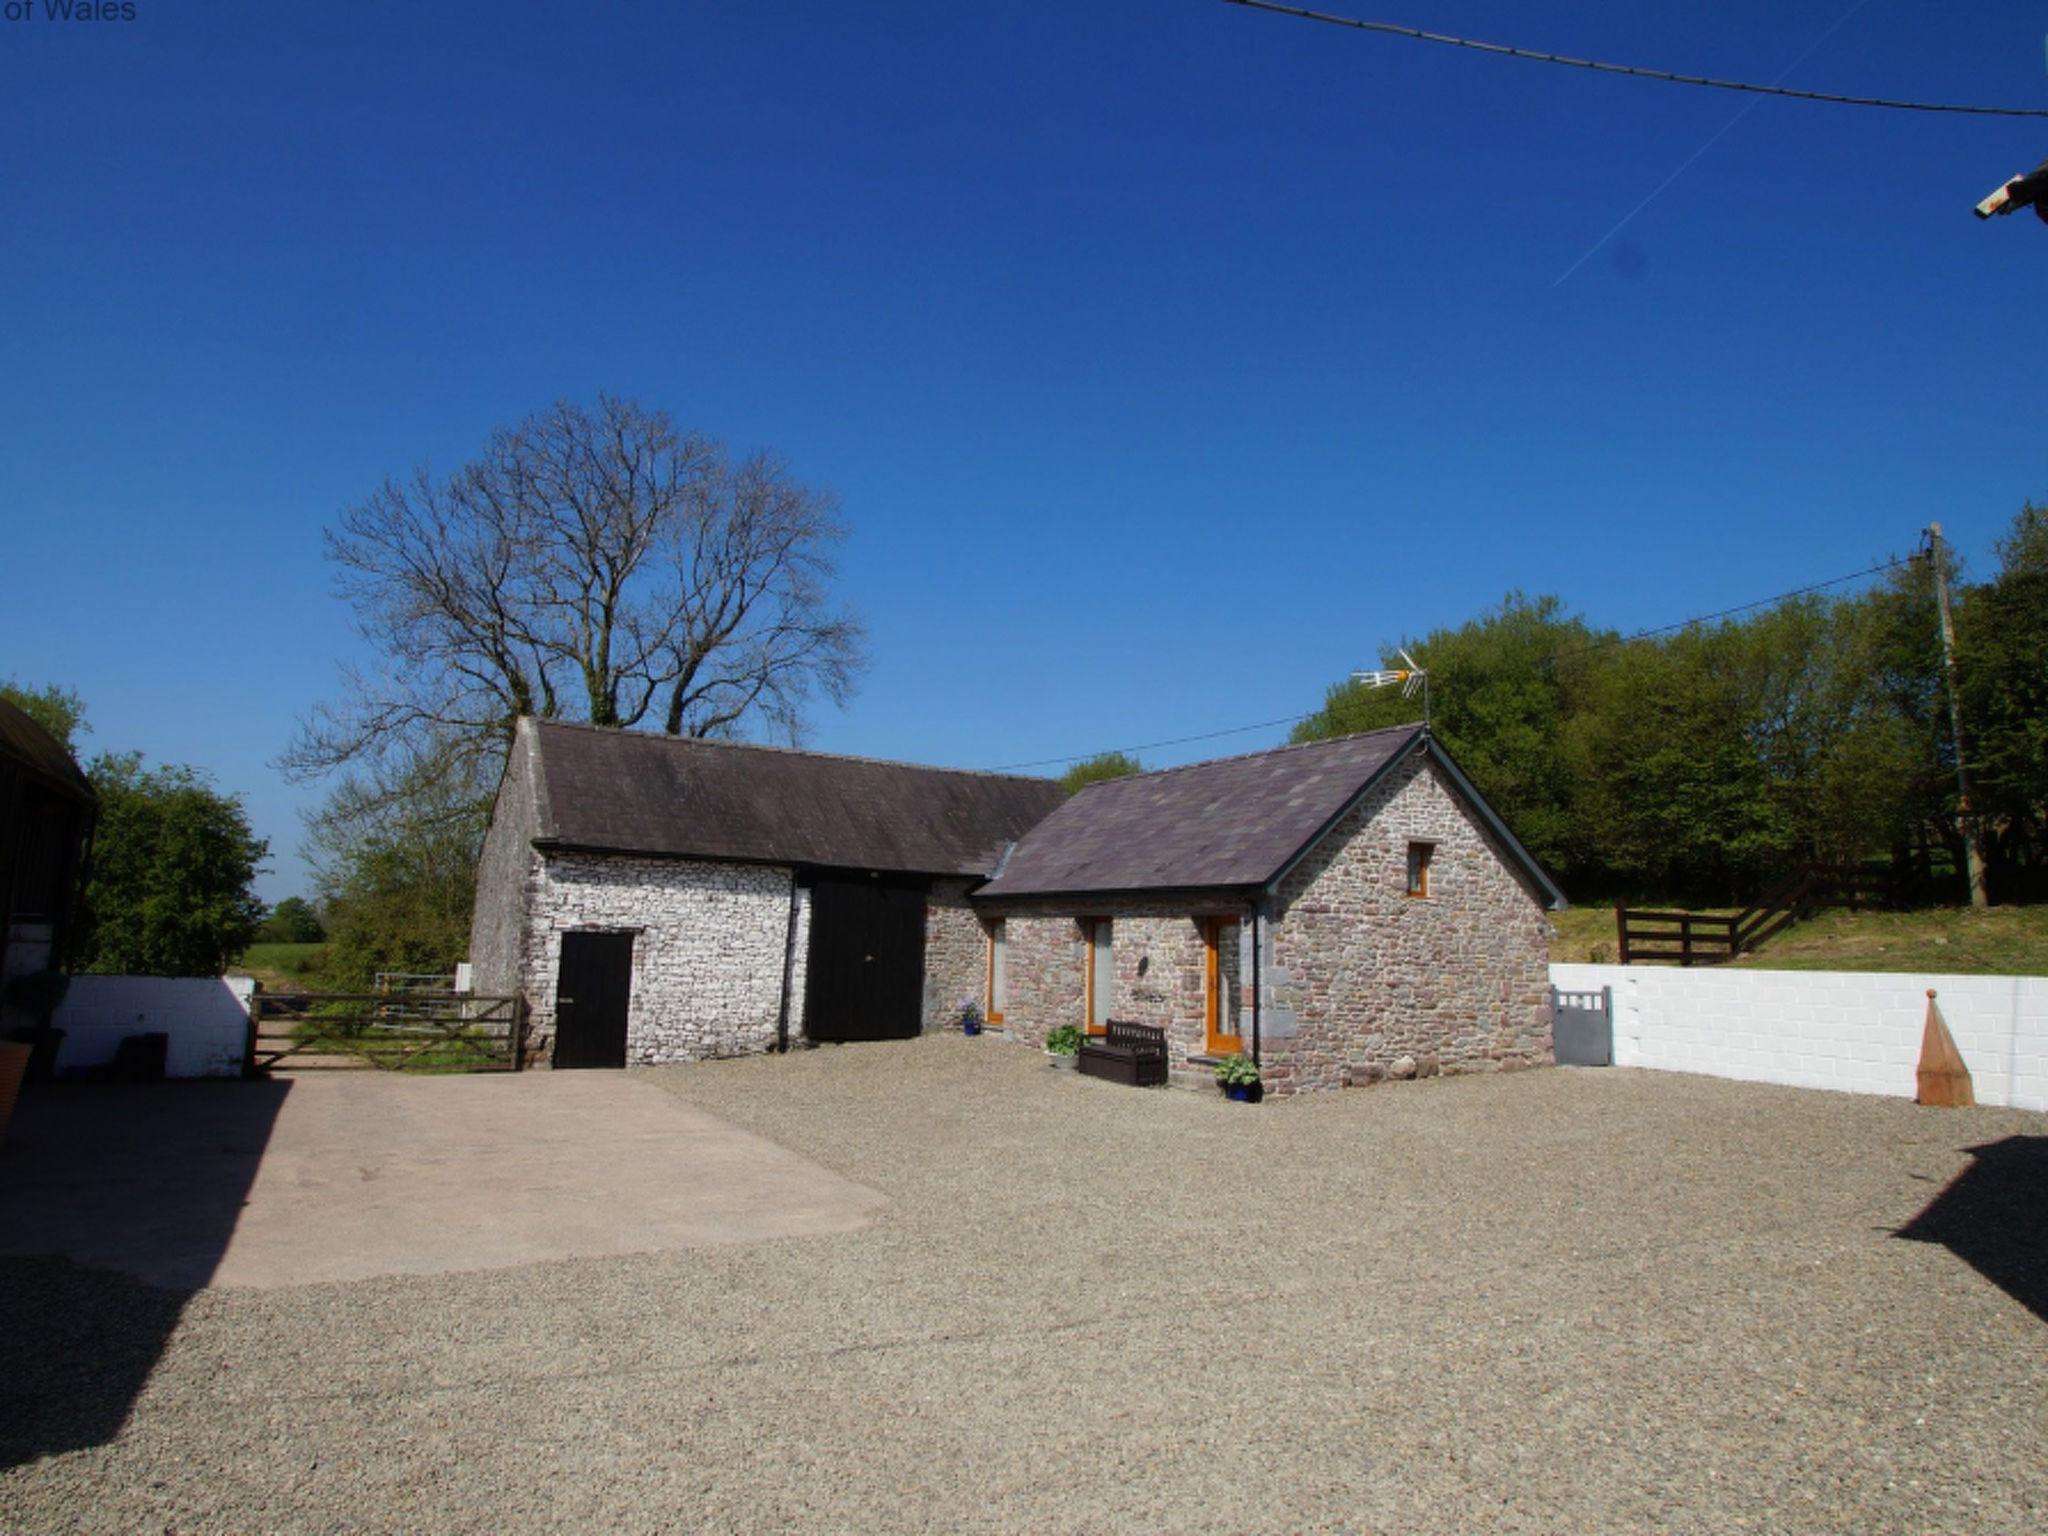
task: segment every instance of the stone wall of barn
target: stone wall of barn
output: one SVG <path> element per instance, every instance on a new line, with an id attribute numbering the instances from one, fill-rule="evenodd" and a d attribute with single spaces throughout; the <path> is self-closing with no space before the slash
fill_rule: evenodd
<path id="1" fill-rule="evenodd" d="M 509 995 L 521 986 L 525 971 L 523 949 L 534 885 L 539 876 L 540 859 L 530 844 L 538 829 L 537 756 L 530 722 L 522 719 L 510 749 L 480 860 L 468 958 L 472 968 L 471 989 L 484 995 Z"/>
<path id="2" fill-rule="evenodd" d="M 1166 1029 L 1172 1075 L 1205 1084 L 1212 1078 L 1203 1061 L 1206 1016 L 1204 923 L 1209 916 L 1243 917 L 1245 908 L 1222 897 L 1199 895 L 1184 898 L 1108 899 L 1092 901 L 1083 913 L 1018 903 L 983 907 L 984 931 L 997 917 L 1004 921 L 1007 956 L 1007 996 L 1003 1027 L 1012 1037 L 1041 1048 L 1048 1032 L 1062 1024 L 1085 1024 L 1089 920 L 1108 917 L 1112 924 L 1109 1017 Z M 1226 983 L 1239 967 L 1236 956 L 1223 963 Z"/>
<path id="3" fill-rule="evenodd" d="M 986 1008 L 987 932 L 981 920 L 968 903 L 966 893 L 973 881 L 962 879 L 934 879 L 927 900 L 922 1027 L 925 1032 L 957 1028 L 963 1003 L 972 1000 L 979 1007 Z"/>
<path id="4" fill-rule="evenodd" d="M 541 858 L 530 885 L 522 978 L 533 1014 L 529 1047 L 541 1063 L 551 1054 L 562 933 L 575 930 L 636 930 L 627 1039 L 628 1065 L 648 1065 L 757 1053 L 777 1043 L 789 935 L 793 873 L 784 867 L 557 853 Z M 790 1038 L 801 1036 L 802 944 L 791 964 Z"/>
<path id="5" fill-rule="evenodd" d="M 982 909 L 984 920 L 1005 920 L 1007 994 L 1003 1027 L 1012 1037 L 1041 1048 L 1048 1031 L 1064 1023 L 1081 1024 L 1084 1007 L 1084 939 L 1076 917 L 1064 912 L 994 907 Z"/>
<path id="6" fill-rule="evenodd" d="M 1482 1071 L 1548 1063 L 1551 1059 L 1546 910 L 1541 898 L 1433 764 L 1412 757 L 1344 818 L 1283 882 L 1272 903 L 1263 990 L 1262 1070 L 1270 1092 L 1288 1093 L 1445 1072 Z M 1432 845 L 1428 896 L 1406 894 L 1410 842 Z"/>

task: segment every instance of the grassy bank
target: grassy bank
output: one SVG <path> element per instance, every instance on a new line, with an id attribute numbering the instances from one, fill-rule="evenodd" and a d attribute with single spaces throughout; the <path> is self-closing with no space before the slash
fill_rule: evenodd
<path id="1" fill-rule="evenodd" d="M 1856 912 L 1829 909 L 1778 934 L 1735 964 L 1761 969 L 2048 975 L 2048 905 L 1973 910 L 1965 907 L 1944 907 L 1905 912 Z M 1552 915 L 1557 934 L 1550 947 L 1553 962 L 1613 961 L 1618 958 L 1613 908 L 1587 907 Z M 1693 909 L 1724 914 L 1733 909 Z"/>
<path id="2" fill-rule="evenodd" d="M 326 946 L 321 943 L 258 943 L 250 946 L 230 968 L 230 973 L 254 976 L 267 990 L 308 990 L 318 986 L 321 966 L 325 958 Z"/>

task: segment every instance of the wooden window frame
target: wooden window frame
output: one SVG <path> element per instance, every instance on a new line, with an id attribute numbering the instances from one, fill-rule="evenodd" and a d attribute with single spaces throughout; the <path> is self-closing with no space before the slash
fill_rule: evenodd
<path id="1" fill-rule="evenodd" d="M 1405 873 L 1407 898 L 1425 900 L 1432 898 L 1431 873 L 1435 844 L 1424 840 L 1410 840 L 1407 849 L 1407 864 Z"/>
<path id="2" fill-rule="evenodd" d="M 1111 923 L 1112 971 L 1113 967 L 1113 919 L 1109 917 L 1090 916 L 1080 919 L 1086 942 L 1083 1031 L 1086 1036 L 1103 1036 L 1106 1032 L 1106 1025 L 1095 1024 L 1096 970 L 1097 937 L 1099 925 Z"/>
<path id="3" fill-rule="evenodd" d="M 996 991 L 996 956 L 998 943 L 1006 944 L 1005 919 L 992 919 L 987 938 L 985 1001 L 986 1005 L 984 1015 L 988 1023 L 999 1025 L 1005 1023 L 1004 1012 L 997 1007 Z"/>
<path id="4" fill-rule="evenodd" d="M 1223 1032 L 1221 1028 L 1222 994 L 1221 942 L 1222 930 L 1227 927 L 1240 933 L 1239 919 L 1232 917 L 1211 917 L 1203 920 L 1205 1002 L 1204 1007 L 1204 1053 L 1212 1057 L 1243 1053 L 1242 1034 Z"/>

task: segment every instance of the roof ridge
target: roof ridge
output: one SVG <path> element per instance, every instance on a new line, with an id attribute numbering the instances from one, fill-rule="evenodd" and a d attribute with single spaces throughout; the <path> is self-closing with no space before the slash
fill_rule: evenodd
<path id="1" fill-rule="evenodd" d="M 1423 734 L 1427 728 L 1420 721 L 1407 724 L 1377 728 L 1303 742 L 1290 742 L 1257 751 L 1204 759 L 1189 763 L 1096 781 L 1083 787 L 1080 793 L 1104 785 L 1165 776 L 1225 763 L 1240 762 L 1254 758 L 1278 756 L 1284 753 L 1332 746 L 1344 742 L 1397 733 Z"/>
<path id="2" fill-rule="evenodd" d="M 809 748 L 691 736 L 677 736 L 620 726 L 601 726 L 591 722 L 529 716 L 537 727 L 564 728 L 631 739 L 797 756 L 1016 782 L 1053 784 L 1059 782 L 1051 777 L 997 772 L 983 769 L 961 768 L 856 754 L 827 752 Z"/>

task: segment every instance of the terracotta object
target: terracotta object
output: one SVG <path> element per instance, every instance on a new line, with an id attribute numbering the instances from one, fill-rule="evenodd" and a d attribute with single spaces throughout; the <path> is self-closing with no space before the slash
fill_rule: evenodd
<path id="1" fill-rule="evenodd" d="M 1916 1097 L 1919 1104 L 1944 1107 L 1967 1107 L 1975 1104 L 1973 1083 L 1966 1065 L 1936 1006 L 1936 991 L 1929 988 L 1922 1048 L 1917 1073 L 1918 1089 Z"/>

